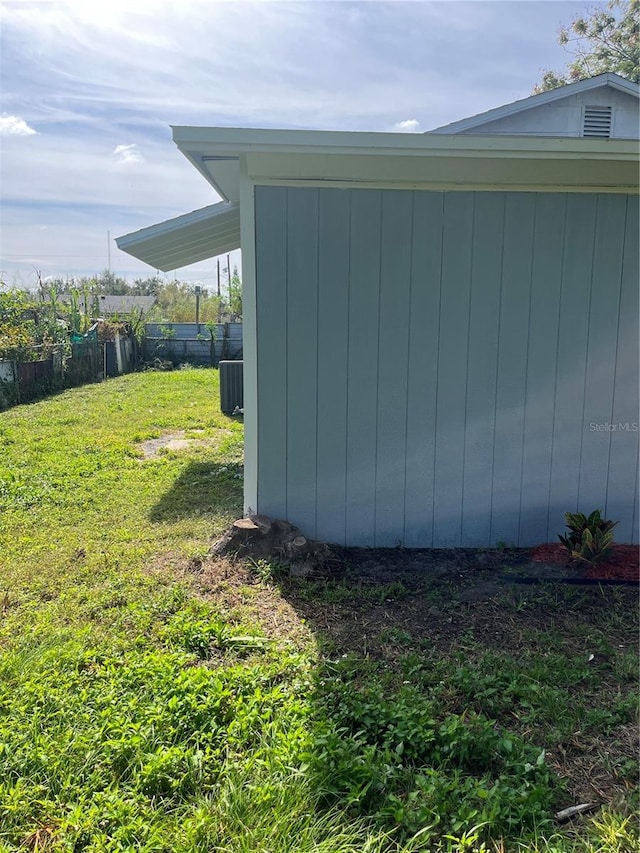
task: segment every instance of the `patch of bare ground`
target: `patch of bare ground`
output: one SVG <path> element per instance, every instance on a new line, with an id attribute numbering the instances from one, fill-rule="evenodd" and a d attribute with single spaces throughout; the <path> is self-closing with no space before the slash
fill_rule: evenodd
<path id="1" fill-rule="evenodd" d="M 200 595 L 212 600 L 221 615 L 233 623 L 252 623 L 257 625 L 266 636 L 279 642 L 307 647 L 313 640 L 311 632 L 293 603 L 287 600 L 279 588 L 260 575 L 254 562 L 246 560 L 212 556 L 203 559 L 195 558 L 182 567 L 183 574 Z"/>
<path id="2" fill-rule="evenodd" d="M 144 459 L 155 458 L 163 451 L 178 451 L 189 450 L 198 447 L 207 447 L 216 446 L 219 441 L 219 435 L 212 437 L 197 437 L 198 430 L 191 430 L 189 436 L 185 430 L 168 432 L 158 437 L 143 441 L 138 444 Z M 233 431 L 219 429 L 217 434 L 231 435 Z"/>

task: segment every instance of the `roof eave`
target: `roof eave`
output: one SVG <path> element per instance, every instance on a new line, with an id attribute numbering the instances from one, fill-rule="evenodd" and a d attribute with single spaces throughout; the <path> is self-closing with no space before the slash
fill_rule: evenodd
<path id="1" fill-rule="evenodd" d="M 239 203 L 221 202 L 116 238 L 116 243 L 119 249 L 159 270 L 166 272 L 226 253 L 240 247 L 240 226 Z"/>
<path id="2" fill-rule="evenodd" d="M 609 188 L 635 185 L 638 157 L 637 142 L 628 140 L 509 136 L 457 136 L 235 128 L 174 127 L 174 138 L 179 148 L 214 187 L 219 173 L 224 177 L 226 193 L 238 197 L 240 165 L 249 180 L 257 181 L 349 186 L 381 185 L 434 188 L 441 181 L 462 186 L 536 186 L 576 188 L 587 186 Z M 118 248 L 165 272 L 240 248 L 240 213 L 238 200 L 219 203 L 117 238 Z M 585 174 L 598 167 L 598 181 L 585 180 Z"/>
<path id="3" fill-rule="evenodd" d="M 538 137 L 519 135 L 447 136 L 443 134 L 408 134 L 373 132 L 320 131 L 182 126 L 174 128 L 174 139 L 179 149 L 211 183 L 211 174 L 203 167 L 203 159 L 219 160 L 238 159 L 244 154 L 251 152 L 350 154 L 401 156 L 473 156 L 484 157 L 491 153 L 498 156 L 536 156 L 542 152 L 553 156 L 568 156 L 600 151 L 608 156 L 618 150 L 627 151 L 630 141 L 621 139 L 586 139 L 579 137 Z"/>

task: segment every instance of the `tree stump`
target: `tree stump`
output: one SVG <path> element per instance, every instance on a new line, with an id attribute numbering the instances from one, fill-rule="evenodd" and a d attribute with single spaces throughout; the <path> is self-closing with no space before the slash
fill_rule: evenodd
<path id="1" fill-rule="evenodd" d="M 331 554 L 327 544 L 307 539 L 296 526 L 284 520 L 275 520 L 263 515 L 253 514 L 247 517 L 236 520 L 225 534 L 212 546 L 211 553 L 217 556 L 246 556 L 255 558 L 276 560 L 288 564 L 291 568 L 292 574 L 307 575 L 324 566 Z"/>

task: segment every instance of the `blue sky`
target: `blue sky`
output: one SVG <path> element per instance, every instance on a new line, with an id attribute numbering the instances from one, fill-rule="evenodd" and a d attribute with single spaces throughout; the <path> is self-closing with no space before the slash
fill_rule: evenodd
<path id="1" fill-rule="evenodd" d="M 556 42 L 556 30 L 591 4 L 558 0 L 441 0 L 437 2 L 346 2 L 269 0 L 255 3 L 191 0 L 0 0 L 1 103 L 0 130 L 2 190 L 0 268 L 4 280 L 34 287 L 38 269 L 43 277 L 92 274 L 106 268 L 110 252 L 112 271 L 130 278 L 154 272 L 115 248 L 115 236 L 217 201 L 216 194 L 171 143 L 169 124 L 421 132 L 529 95 L 544 68 L 562 68 L 568 57 Z M 176 271 L 179 279 L 213 284 L 215 261 Z"/>

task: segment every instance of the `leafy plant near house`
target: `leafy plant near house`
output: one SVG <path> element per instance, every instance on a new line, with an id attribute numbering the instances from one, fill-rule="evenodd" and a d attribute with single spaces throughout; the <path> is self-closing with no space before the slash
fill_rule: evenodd
<path id="1" fill-rule="evenodd" d="M 613 543 L 613 529 L 618 522 L 603 519 L 600 510 L 596 509 L 588 516 L 582 513 L 565 513 L 565 521 L 570 533 L 565 536 L 559 535 L 560 542 L 567 550 L 573 560 L 593 565 L 607 559 L 610 554 Z"/>

